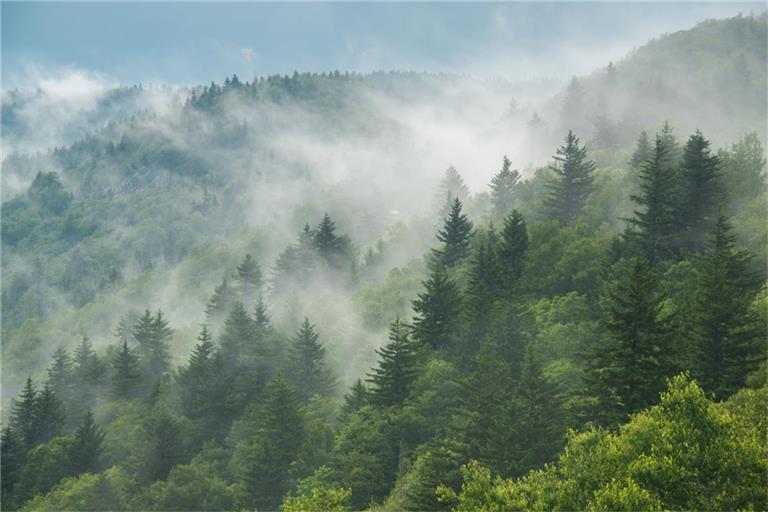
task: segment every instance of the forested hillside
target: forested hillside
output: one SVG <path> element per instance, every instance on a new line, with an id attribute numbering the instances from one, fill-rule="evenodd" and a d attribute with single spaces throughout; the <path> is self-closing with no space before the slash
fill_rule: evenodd
<path id="1" fill-rule="evenodd" d="M 2 506 L 4 510 L 577 510 L 768 509 L 768 445 L 766 441 L 768 319 L 765 140 L 766 14 L 713 21 L 652 41 L 614 65 L 574 81 L 553 98 L 537 98 L 519 84 L 461 76 L 406 72 L 293 74 L 170 90 L 162 109 L 147 108 L 140 88 L 120 89 L 74 131 L 76 141 L 42 152 L 15 151 L 3 161 L 3 181 L 21 188 L 2 202 Z M 32 97 L 17 92 L 3 109 L 3 126 L 17 126 L 11 136 L 27 140 L 16 115 Z"/>

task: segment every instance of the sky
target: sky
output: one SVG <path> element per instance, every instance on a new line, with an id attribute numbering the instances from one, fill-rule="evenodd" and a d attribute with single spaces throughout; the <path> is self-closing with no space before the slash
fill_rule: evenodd
<path id="1" fill-rule="evenodd" d="M 689 28 L 699 21 L 764 10 L 764 3 L 615 3 L 611 2 L 465 3 L 341 3 L 119 2 L 2 2 L 2 88 L 32 87 L 39 78 L 63 70 L 81 70 L 117 84 L 166 83 L 189 85 L 220 81 L 234 73 L 247 81 L 255 76 L 302 71 L 346 70 L 363 72 L 391 69 L 464 73 L 524 80 L 542 76 L 563 79 L 603 66 L 662 33 Z"/>

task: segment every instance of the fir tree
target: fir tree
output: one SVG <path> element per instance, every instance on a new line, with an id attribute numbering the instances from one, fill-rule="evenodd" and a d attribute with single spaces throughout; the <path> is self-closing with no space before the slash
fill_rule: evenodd
<path id="1" fill-rule="evenodd" d="M 463 260 L 469 252 L 470 239 L 472 235 L 473 225 L 466 215 L 462 213 L 462 203 L 457 197 L 453 202 L 450 213 L 445 219 L 443 228 L 437 233 L 437 238 L 443 245 L 438 249 L 433 249 L 432 253 L 433 259 L 433 266 L 450 268 L 455 266 Z"/>
<path id="2" fill-rule="evenodd" d="M 572 131 L 579 131 L 586 127 L 586 109 L 584 101 L 584 91 L 580 81 L 574 75 L 566 89 L 561 112 L 560 123 L 561 129 Z"/>
<path id="3" fill-rule="evenodd" d="M 682 151 L 669 122 L 666 120 L 658 136 L 665 150 L 662 162 L 667 171 L 674 174 L 679 166 L 682 155 Z"/>
<path id="4" fill-rule="evenodd" d="M 236 301 L 236 294 L 234 289 L 230 286 L 226 277 L 224 277 L 220 285 L 215 288 L 213 295 L 206 306 L 205 313 L 208 321 L 214 321 L 221 318 L 228 313 L 233 305 Z"/>
<path id="5" fill-rule="evenodd" d="M 375 351 L 379 356 L 378 366 L 372 370 L 367 381 L 371 386 L 370 396 L 372 402 L 380 406 L 401 406 L 407 397 L 418 375 L 417 352 L 416 346 L 411 340 L 405 325 L 397 318 L 390 326 L 389 337 L 390 343 Z"/>
<path id="6" fill-rule="evenodd" d="M 434 349 L 448 349 L 454 345 L 459 316 L 461 309 L 462 299 L 458 288 L 443 269 L 437 268 L 426 282 L 422 282 L 425 289 L 411 305 L 416 314 L 412 322 L 412 329 L 415 340 Z"/>
<path id="7" fill-rule="evenodd" d="M 502 272 L 498 256 L 499 239 L 491 225 L 491 230 L 479 241 L 473 255 L 469 272 L 469 281 L 464 295 L 462 321 L 467 331 L 459 348 L 459 356 L 466 362 L 472 359 L 478 344 L 485 336 L 488 325 L 488 317 L 495 303 L 500 297 L 500 288 L 502 284 Z"/>
<path id="8" fill-rule="evenodd" d="M 594 163 L 587 159 L 587 148 L 579 146 L 579 140 L 570 130 L 565 139 L 565 144 L 557 149 L 557 155 L 553 157 L 557 164 L 549 166 L 555 176 L 553 180 L 548 183 L 549 194 L 546 200 L 546 204 L 554 218 L 558 220 L 562 226 L 571 224 L 581 214 L 587 198 L 593 188 L 593 178 L 592 173 L 596 167 Z"/>
<path id="9" fill-rule="evenodd" d="M 736 239 L 729 224 L 724 216 L 719 216 L 713 234 L 706 251 L 698 261 L 698 285 L 694 300 L 694 309 L 692 331 L 698 346 L 698 376 L 703 388 L 714 393 L 720 398 L 726 398 L 744 386 L 746 377 L 765 357 L 765 340 L 754 326 L 758 323 L 751 312 L 750 304 L 754 296 L 757 279 L 749 270 L 750 257 L 747 252 L 736 249 Z"/>
<path id="10" fill-rule="evenodd" d="M 502 169 L 491 179 L 491 201 L 493 206 L 494 218 L 499 219 L 506 217 L 512 208 L 514 202 L 516 186 L 521 177 L 519 171 L 515 170 L 510 170 L 511 164 L 510 160 L 505 156 L 503 159 Z"/>
<path id="11" fill-rule="evenodd" d="M 241 359 L 245 353 L 255 342 L 255 327 L 252 319 L 241 302 L 236 302 L 226 319 L 224 326 L 224 330 L 219 340 L 222 354 L 227 365 L 232 367 L 241 363 Z"/>
<path id="12" fill-rule="evenodd" d="M 184 442 L 180 424 L 176 419 L 164 412 L 160 412 L 145 421 L 145 427 L 148 437 L 150 458 L 147 462 L 146 475 L 148 481 L 164 480 L 172 468 L 184 461 Z"/>
<path id="13" fill-rule="evenodd" d="M 21 391 L 18 399 L 12 401 L 11 427 L 25 447 L 25 450 L 29 450 L 35 446 L 39 437 L 39 426 L 37 422 L 38 417 L 37 410 L 37 399 L 38 393 L 32 381 L 31 377 L 28 377 L 24 387 Z"/>
<path id="14" fill-rule="evenodd" d="M 149 382 L 153 382 L 160 376 L 168 371 L 170 367 L 170 357 L 168 351 L 168 344 L 173 332 L 169 325 L 168 321 L 163 317 L 162 312 L 158 309 L 152 321 L 152 333 L 151 342 L 146 351 L 146 357 L 144 360 L 146 374 Z"/>
<path id="15" fill-rule="evenodd" d="M 439 207 L 438 212 L 440 218 L 444 218 L 448 215 L 453 204 L 456 199 L 462 202 L 466 200 L 469 196 L 469 190 L 461 176 L 454 166 L 450 165 L 445 172 L 443 179 L 441 180 L 437 196 L 437 203 Z"/>
<path id="16" fill-rule="evenodd" d="M 112 364 L 114 372 L 112 378 L 112 396 L 116 399 L 129 399 L 136 396 L 141 380 L 140 360 L 133 350 L 129 348 L 127 340 L 123 340 L 121 347 Z"/>
<path id="17" fill-rule="evenodd" d="M 65 416 L 63 406 L 61 400 L 57 397 L 50 384 L 46 383 L 42 390 L 37 394 L 35 406 L 35 421 L 37 425 L 37 438 L 36 442 L 44 443 L 62 434 L 65 421 Z"/>
<path id="18" fill-rule="evenodd" d="M 650 142 L 648 135 L 646 131 L 642 131 L 637 141 L 636 147 L 628 163 L 631 169 L 640 169 L 645 162 L 652 158 L 654 149 Z"/>
<path id="19" fill-rule="evenodd" d="M 313 395 L 328 396 L 333 392 L 335 384 L 333 377 L 326 365 L 325 356 L 325 348 L 319 341 L 319 335 L 306 317 L 289 347 L 289 362 L 290 376 L 295 388 L 297 396 L 303 402 L 307 402 Z"/>
<path id="20" fill-rule="evenodd" d="M 63 347 L 59 347 L 54 354 L 52 362 L 47 371 L 48 378 L 47 382 L 49 383 L 56 394 L 64 403 L 68 403 L 72 397 L 73 375 L 73 364 L 71 358 L 68 353 Z"/>
<path id="21" fill-rule="evenodd" d="M 23 442 L 16 433 L 9 425 L 2 429 L 2 437 L 0 440 L 0 500 L 9 510 L 13 501 L 12 491 L 19 479 L 24 462 L 26 448 Z"/>
<path id="22" fill-rule="evenodd" d="M 76 475 L 87 472 L 96 472 L 98 468 L 98 462 L 105 434 L 102 430 L 95 422 L 90 410 L 85 413 L 79 427 L 74 434 L 74 442 L 71 449 L 71 454 L 72 474 Z"/>
<path id="23" fill-rule="evenodd" d="M 348 393 L 344 395 L 344 402 L 342 406 L 342 411 L 345 417 L 348 417 L 370 402 L 370 394 L 363 381 L 359 378 L 355 380 Z"/>
<path id="24" fill-rule="evenodd" d="M 504 224 L 501 234 L 501 238 L 498 251 L 498 263 L 500 268 L 502 279 L 502 283 L 506 291 L 511 291 L 514 285 L 522 275 L 525 262 L 525 256 L 528 246 L 528 235 L 525 221 L 522 215 L 514 209 L 509 216 L 504 219 Z"/>
<path id="25" fill-rule="evenodd" d="M 245 258 L 237 268 L 237 279 L 241 300 L 253 304 L 252 300 L 259 294 L 263 285 L 263 278 L 261 269 L 257 262 L 252 258 L 250 254 L 246 254 Z"/>
<path id="26" fill-rule="evenodd" d="M 605 312 L 603 321 L 608 337 L 595 345 L 587 361 L 591 385 L 599 401 L 598 414 L 603 420 L 609 423 L 625 420 L 627 416 L 655 402 L 659 394 L 665 387 L 665 379 L 671 376 L 675 368 L 675 356 L 671 342 L 672 329 L 669 321 L 662 316 L 662 296 L 659 290 L 656 276 L 648 261 L 640 256 L 617 264 L 614 279 L 608 283 L 603 301 Z"/>
<path id="27" fill-rule="evenodd" d="M 698 251 L 702 249 L 708 234 L 713 231 L 721 205 L 722 194 L 717 157 L 711 154 L 709 141 L 705 139 L 701 132 L 697 131 L 686 143 L 683 154 L 680 178 L 680 189 L 682 196 L 679 200 L 678 221 L 681 225 L 684 247 L 689 250 Z"/>
<path id="28" fill-rule="evenodd" d="M 294 480 L 291 470 L 292 463 L 298 458 L 305 436 L 304 422 L 298 401 L 291 387 L 281 378 L 277 377 L 270 382 L 264 392 L 264 402 L 260 412 L 260 427 L 255 436 L 243 483 L 249 497 L 248 506 L 260 510 L 276 510 L 288 490 L 293 486 Z"/>
<path id="29" fill-rule="evenodd" d="M 672 168 L 667 165 L 669 158 L 667 146 L 659 135 L 657 137 L 653 156 L 641 166 L 640 177 L 640 194 L 630 196 L 642 209 L 634 211 L 635 217 L 629 221 L 638 228 L 640 241 L 647 258 L 652 261 L 672 255 L 677 231 L 677 222 L 675 217 L 676 181 Z"/>

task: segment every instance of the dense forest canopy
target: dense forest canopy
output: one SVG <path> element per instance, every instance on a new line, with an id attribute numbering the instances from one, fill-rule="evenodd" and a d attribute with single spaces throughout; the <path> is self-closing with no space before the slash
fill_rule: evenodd
<path id="1" fill-rule="evenodd" d="M 591 75 L 573 78 L 560 92 L 537 94 L 517 83 L 457 75 L 392 71 L 363 74 L 336 71 L 226 80 L 196 87 L 119 87 L 100 92 L 96 104 L 46 126 L 38 115 L 51 106 L 45 91 L 3 91 L 2 315 L 2 507 L 6 510 L 571 510 L 768 509 L 767 379 L 766 78 L 766 14 L 705 21 L 692 29 L 660 37 Z"/>

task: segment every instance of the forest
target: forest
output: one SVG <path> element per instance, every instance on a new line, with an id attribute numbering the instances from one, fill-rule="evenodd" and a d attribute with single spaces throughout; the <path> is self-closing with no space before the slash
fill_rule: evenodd
<path id="1" fill-rule="evenodd" d="M 126 87 L 110 90 L 74 137 L 44 151 L 28 151 L 30 110 L 44 92 L 3 94 L 2 124 L 10 153 L 3 154 L 2 251 L 2 509 L 24 511 L 114 510 L 257 511 L 767 510 L 768 504 L 768 231 L 766 227 L 766 13 L 704 22 L 689 30 L 663 36 L 537 102 L 515 85 L 449 74 L 323 72 L 239 79 L 175 90 Z M 456 144 L 456 161 L 437 151 L 436 132 Z M 645 79 L 657 68 L 668 71 L 660 80 Z M 741 49 L 735 61 L 723 48 Z"/>

